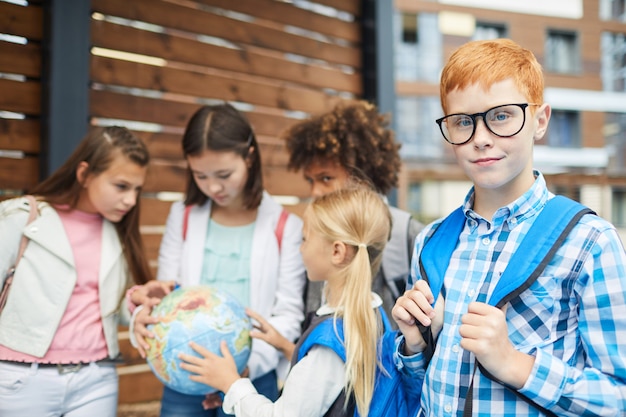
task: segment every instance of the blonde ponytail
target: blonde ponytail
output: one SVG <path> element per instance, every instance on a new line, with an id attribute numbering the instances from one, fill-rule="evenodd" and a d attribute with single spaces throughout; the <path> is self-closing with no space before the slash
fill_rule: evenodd
<path id="1" fill-rule="evenodd" d="M 314 200 L 310 207 L 310 218 L 312 226 L 331 241 L 342 241 L 354 250 L 351 258 L 340 272 L 344 284 L 335 315 L 343 317 L 346 356 L 345 377 L 346 406 L 351 396 L 354 398 L 359 414 L 364 417 L 368 416 L 374 388 L 376 369 L 378 363 L 377 342 L 382 330 L 382 326 L 372 306 L 371 290 L 373 277 L 380 266 L 383 250 L 390 234 L 391 220 L 388 208 L 380 196 L 371 189 L 360 186 L 356 186 L 334 192 Z"/>

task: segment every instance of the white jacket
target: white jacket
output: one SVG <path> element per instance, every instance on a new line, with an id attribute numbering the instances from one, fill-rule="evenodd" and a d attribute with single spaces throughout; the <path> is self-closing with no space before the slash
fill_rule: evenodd
<path id="1" fill-rule="evenodd" d="M 30 239 L 16 271 L 6 306 L 0 315 L 0 344 L 17 351 L 42 358 L 49 348 L 73 291 L 77 280 L 72 250 L 62 223 L 55 210 L 46 203 L 39 203 L 39 216 L 25 228 L 29 213 L 29 203 L 24 197 L 0 203 L 0 280 L 4 280 L 8 270 L 15 263 L 22 232 Z M 130 279 L 127 265 L 117 233 L 113 224 L 105 220 L 103 224 L 101 260 L 99 282 L 99 295 L 102 323 L 110 359 L 119 355 L 118 336 L 118 323 L 120 316 L 120 304 Z M 128 322 L 129 315 L 126 304 L 122 302 L 124 322 Z"/>
<path id="2" fill-rule="evenodd" d="M 294 341 L 300 334 L 304 312 L 303 293 L 306 279 L 304 267 L 299 250 L 302 237 L 301 231 L 302 222 L 297 216 L 290 214 L 284 228 L 280 253 L 275 233 L 275 229 L 283 207 L 272 199 L 269 194 L 264 193 L 258 211 L 253 235 L 250 271 L 250 308 L 264 316 L 283 336 Z M 167 220 L 165 232 L 160 247 L 157 276 L 159 280 L 175 280 L 182 286 L 199 285 L 201 277 L 207 229 L 211 211 L 210 199 L 205 205 L 192 207 L 189 216 L 185 241 L 182 235 L 184 211 L 184 205 L 181 201 L 173 203 Z M 281 354 L 274 348 L 265 342 L 255 339 L 253 343 L 251 355 L 248 365 L 251 379 L 261 376 L 277 367 Z"/>

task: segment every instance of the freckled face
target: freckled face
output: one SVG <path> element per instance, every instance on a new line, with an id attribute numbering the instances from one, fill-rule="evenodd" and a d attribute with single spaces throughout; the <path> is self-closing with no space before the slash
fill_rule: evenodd
<path id="1" fill-rule="evenodd" d="M 135 206 L 146 176 L 147 168 L 140 166 L 121 154 L 117 154 L 113 159 L 108 169 L 101 173 L 88 175 L 82 180 L 83 187 L 80 194 L 77 209 L 89 213 L 98 213 L 106 219 L 112 222 L 118 222 Z M 83 162 L 84 168 L 88 165 Z"/>
<path id="2" fill-rule="evenodd" d="M 349 173 L 343 166 L 336 162 L 315 160 L 303 169 L 304 178 L 309 184 L 311 197 L 317 197 L 345 187 L 349 179 Z"/>
<path id="3" fill-rule="evenodd" d="M 188 156 L 187 160 L 195 182 L 199 189 L 215 203 L 222 207 L 238 208 L 243 206 L 243 191 L 248 178 L 248 167 L 245 159 L 235 152 L 229 151 L 219 151 L 205 150 L 200 155 L 194 156 Z"/>

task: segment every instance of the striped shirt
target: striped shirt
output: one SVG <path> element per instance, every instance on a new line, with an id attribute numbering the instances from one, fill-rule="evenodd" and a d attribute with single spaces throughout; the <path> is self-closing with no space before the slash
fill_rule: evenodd
<path id="1" fill-rule="evenodd" d="M 534 366 L 528 379 L 519 392 L 536 404 L 560 416 L 623 416 L 626 409 L 626 254 L 615 228 L 608 222 L 596 216 L 587 215 L 583 217 L 535 283 L 508 304 L 506 311 L 509 338 L 516 349 L 535 357 Z M 511 257 L 548 199 L 554 196 L 547 190 L 543 176 L 535 171 L 536 180 L 532 187 L 520 198 L 497 211 L 490 222 L 471 210 L 474 196 L 472 189 L 464 201 L 466 222 L 446 272 L 442 294 L 445 299 L 444 325 L 437 341 L 435 353 L 427 370 L 421 353 L 408 357 L 401 354 L 402 337 L 398 338 L 395 356 L 397 367 L 405 374 L 419 380 L 424 379 L 421 401 L 422 413 L 427 416 L 462 416 L 466 397 L 475 367 L 474 355 L 460 347 L 459 327 L 470 302 L 487 300 Z M 476 369 L 473 379 L 473 416 L 543 416 L 542 412 L 502 385 L 489 379 Z M 426 239 L 442 218 L 427 227 L 417 238 L 409 287 L 421 277 L 416 261 Z"/>

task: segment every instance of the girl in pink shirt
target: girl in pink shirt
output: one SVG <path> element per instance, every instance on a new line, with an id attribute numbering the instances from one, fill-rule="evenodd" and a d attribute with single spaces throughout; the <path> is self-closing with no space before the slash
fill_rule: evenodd
<path id="1" fill-rule="evenodd" d="M 4 417 L 21 416 L 116 416 L 118 381 L 114 361 L 119 355 L 117 328 L 120 316 L 128 317 L 128 306 L 122 302 L 125 290 L 133 283 L 144 284 L 151 276 L 139 231 L 139 195 L 145 180 L 149 157 L 145 144 L 124 127 L 93 128 L 82 141 L 66 162 L 47 179 L 30 191 L 36 198 L 37 217 L 27 225 L 27 219 L 31 208 L 27 198 L 17 198 L 0 203 L 0 276 L 3 281 L 11 267 L 15 264 L 22 234 L 28 238 L 28 243 L 15 271 L 7 302 L 0 315 L 0 415 Z"/>

